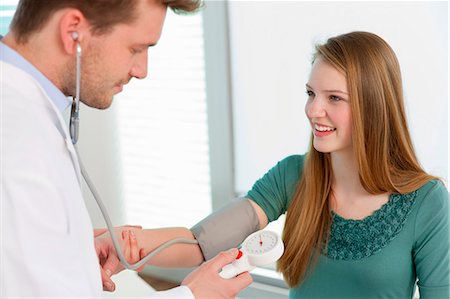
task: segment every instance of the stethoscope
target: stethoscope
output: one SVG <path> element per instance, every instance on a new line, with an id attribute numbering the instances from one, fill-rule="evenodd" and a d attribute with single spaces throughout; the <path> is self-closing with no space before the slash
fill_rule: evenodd
<path id="1" fill-rule="evenodd" d="M 133 264 L 129 264 L 124 257 L 118 241 L 114 231 L 112 223 L 105 207 L 96 189 L 82 163 L 76 144 L 78 140 L 79 132 L 79 119 L 80 97 L 81 69 L 81 56 L 82 52 L 79 40 L 78 32 L 73 32 L 72 35 L 73 40 L 76 41 L 76 92 L 72 102 L 69 129 L 71 139 L 78 157 L 81 173 L 89 189 L 97 203 L 100 209 L 105 221 L 113 243 L 113 245 L 122 264 L 128 269 L 133 270 L 137 269 L 146 264 L 148 260 L 161 251 L 170 246 L 177 243 L 194 244 L 198 244 L 197 240 L 192 240 L 184 238 L 177 238 L 164 243 L 152 251 L 137 263 Z"/>
<path id="2" fill-rule="evenodd" d="M 71 139 L 78 157 L 81 173 L 96 202 L 100 209 L 105 221 L 117 254 L 121 262 L 127 269 L 134 270 L 139 268 L 146 264 L 148 260 L 161 251 L 170 246 L 178 243 L 191 244 L 198 244 L 198 241 L 184 238 L 179 238 L 173 239 L 159 246 L 148 254 L 138 262 L 134 264 L 129 264 L 124 257 L 114 231 L 112 223 L 105 207 L 81 160 L 76 144 L 78 140 L 79 132 L 79 113 L 81 70 L 81 47 L 78 38 L 78 33 L 74 32 L 71 37 L 77 42 L 76 49 L 76 95 L 73 99 L 70 120 L 69 128 Z M 222 278 L 231 278 L 245 271 L 249 271 L 258 266 L 263 266 L 274 262 L 280 258 L 284 251 L 284 247 L 280 237 L 274 232 L 261 230 L 254 233 L 247 237 L 242 244 L 240 253 L 234 262 L 224 267 L 219 274 Z"/>

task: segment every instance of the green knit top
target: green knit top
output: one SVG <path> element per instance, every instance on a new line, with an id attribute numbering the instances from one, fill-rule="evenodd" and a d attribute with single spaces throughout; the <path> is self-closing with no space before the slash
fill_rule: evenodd
<path id="1" fill-rule="evenodd" d="M 444 185 L 437 181 L 430 181 L 416 191 L 406 194 L 394 194 L 390 196 L 389 201 L 371 215 L 362 220 L 345 219 L 332 212 L 332 222 L 327 251 L 323 249 L 318 261 L 307 273 L 303 282 L 298 287 L 290 289 L 290 298 L 340 298 L 345 299 L 374 298 L 411 299 L 418 284 L 421 299 L 450 299 L 449 194 Z M 275 220 L 287 211 L 294 194 L 303 169 L 304 155 L 286 157 L 254 184 L 252 189 L 246 196 L 256 202 L 265 212 L 270 222 Z"/>

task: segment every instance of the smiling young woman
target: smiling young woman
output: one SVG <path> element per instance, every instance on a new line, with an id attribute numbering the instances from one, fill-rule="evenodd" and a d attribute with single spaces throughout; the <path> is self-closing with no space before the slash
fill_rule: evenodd
<path id="1" fill-rule="evenodd" d="M 413 298 L 417 280 L 421 298 L 448 298 L 450 273 L 449 214 L 449 193 L 439 179 L 426 173 L 420 166 L 415 154 L 406 121 L 399 64 L 393 51 L 387 43 L 377 35 L 366 32 L 352 32 L 331 38 L 325 44 L 317 46 L 309 79 L 306 85 L 308 99 L 304 108 L 312 129 L 310 146 L 307 154 L 290 156 L 281 161 L 256 182 L 243 200 L 231 204 L 203 220 L 191 229 L 137 231 L 139 247 L 146 252 L 151 251 L 155 239 L 168 239 L 184 234 L 199 241 L 199 245 L 185 250 L 176 259 L 167 255 L 158 260 L 159 265 L 193 265 L 211 257 L 219 250 L 239 245 L 250 232 L 263 228 L 283 214 L 287 213 L 283 236 L 285 251 L 277 265 L 290 287 L 290 298 Z"/>
<path id="2" fill-rule="evenodd" d="M 426 248 L 434 258 L 419 257 L 419 250 L 427 247 L 414 234 L 414 223 L 434 221 L 443 225 L 448 217 L 448 194 L 442 183 L 421 168 L 415 154 L 407 126 L 404 107 L 400 68 L 394 52 L 386 42 L 375 34 L 364 32 L 353 32 L 328 39 L 326 43 L 317 47 L 307 91 L 309 97 L 305 109 L 313 128 L 312 141 L 308 154 L 299 158 L 290 158 L 291 163 L 297 160 L 299 181 L 292 198 L 286 198 L 287 216 L 283 234 L 286 250 L 277 267 L 293 289 L 293 295 L 308 298 L 313 294 L 321 298 L 338 297 L 353 298 L 359 291 L 361 297 L 368 298 L 384 291 L 369 288 L 365 291 L 368 276 L 381 283 L 376 285 L 397 294 L 396 298 L 411 298 L 417 274 L 419 284 L 439 286 L 437 294 L 444 295 L 448 288 L 448 229 L 441 226 L 443 240 L 433 239 L 438 248 Z M 316 283 L 334 281 L 333 296 L 317 289 Z M 386 264 L 389 260 L 400 269 L 387 274 L 374 263 Z M 345 291 L 348 282 L 338 287 L 343 277 L 350 281 L 357 278 L 364 282 L 361 288 L 354 285 Z M 335 213 L 337 208 L 358 216 L 352 219 L 346 219 Z M 394 282 L 384 285 L 385 277 L 394 277 L 399 275 L 403 278 L 393 279 L 401 285 L 394 286 Z M 440 267 L 436 263 L 442 258 L 447 269 Z M 432 238 L 434 233 L 431 228 L 427 233 Z M 402 244 L 396 244 L 403 238 L 408 241 Z M 394 247 L 397 253 L 390 252 Z M 255 193 L 251 190 L 249 198 Z"/>

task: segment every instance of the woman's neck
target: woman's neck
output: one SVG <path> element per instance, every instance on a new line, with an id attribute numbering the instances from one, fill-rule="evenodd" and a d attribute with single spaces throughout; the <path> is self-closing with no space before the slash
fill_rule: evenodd
<path id="1" fill-rule="evenodd" d="M 389 194 L 387 193 L 374 195 L 367 192 L 360 182 L 358 166 L 357 162 L 352 150 L 344 152 L 335 152 L 331 153 L 331 160 L 333 176 L 332 183 L 332 192 L 330 200 L 331 209 L 341 216 L 350 219 L 363 219 L 371 214 L 378 209 L 389 200 Z"/>
<path id="2" fill-rule="evenodd" d="M 344 193 L 350 195 L 367 194 L 360 181 L 359 176 L 359 172 L 357 163 L 356 158 L 353 153 L 352 148 L 351 150 L 335 152 L 331 153 L 331 160 L 333 176 L 332 186 L 334 192 Z"/>

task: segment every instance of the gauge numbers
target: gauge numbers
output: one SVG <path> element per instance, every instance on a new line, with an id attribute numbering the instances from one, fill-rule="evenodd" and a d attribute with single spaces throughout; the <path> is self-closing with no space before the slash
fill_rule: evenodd
<path id="1" fill-rule="evenodd" d="M 247 253 L 252 254 L 262 254 L 267 252 L 273 249 L 278 244 L 276 243 L 280 241 L 277 235 L 270 231 L 262 231 L 257 234 L 253 235 L 250 239 L 246 241 L 244 245 L 244 249 Z"/>

